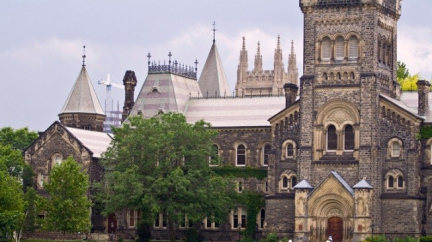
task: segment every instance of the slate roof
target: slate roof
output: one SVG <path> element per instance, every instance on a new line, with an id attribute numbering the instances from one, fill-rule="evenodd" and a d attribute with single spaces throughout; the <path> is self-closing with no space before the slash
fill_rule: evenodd
<path id="1" fill-rule="evenodd" d="M 340 174 L 335 171 L 332 171 L 331 174 L 333 174 L 336 179 L 350 192 L 353 197 L 354 195 L 354 191 L 349 185 L 340 175 Z"/>
<path id="2" fill-rule="evenodd" d="M 363 179 L 364 180 L 362 180 L 352 187 L 355 189 L 371 189 L 373 188 L 367 181 Z"/>
<path id="3" fill-rule="evenodd" d="M 402 92 L 401 95 L 400 99 L 404 104 L 406 106 L 414 113 L 417 114 L 418 112 L 418 92 L 411 92 L 405 91 L 407 92 Z M 429 109 L 426 113 L 426 114 L 424 122 L 427 123 L 432 123 L 432 93 L 429 93 L 428 98 L 429 105 Z"/>
<path id="4" fill-rule="evenodd" d="M 302 181 L 294 186 L 294 189 L 313 189 L 313 188 L 306 180 L 302 180 Z"/>
<path id="5" fill-rule="evenodd" d="M 231 92 L 221 60 L 215 43 L 213 43 L 202 71 L 198 83 L 202 93 L 205 97 L 208 93 L 209 96 L 227 96 L 231 95 Z"/>
<path id="6" fill-rule="evenodd" d="M 266 126 L 270 126 L 268 118 L 277 113 L 285 107 L 285 96 L 268 96 L 266 97 L 255 97 L 233 98 L 220 98 L 214 99 L 210 98 L 204 99 L 191 99 L 188 104 L 187 108 L 184 113 L 188 122 L 192 123 L 203 119 L 214 127 L 245 127 Z"/>
<path id="7" fill-rule="evenodd" d="M 60 114 L 67 113 L 83 113 L 98 114 L 105 115 L 105 114 L 101 106 L 93 87 L 87 72 L 85 66 L 82 66 L 81 70 L 69 95 L 60 113 Z"/>
<path id="8" fill-rule="evenodd" d="M 87 148 L 93 153 L 93 157 L 97 158 L 101 158 L 101 154 L 107 150 L 112 140 L 112 135 L 111 137 L 108 133 L 86 130 L 74 128 L 66 127 L 65 128 L 73 135 Z"/>

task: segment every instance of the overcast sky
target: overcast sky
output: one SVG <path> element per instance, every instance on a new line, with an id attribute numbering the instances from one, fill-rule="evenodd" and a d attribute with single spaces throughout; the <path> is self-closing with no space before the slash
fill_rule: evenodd
<path id="1" fill-rule="evenodd" d="M 27 126 L 32 130 L 43 131 L 56 120 L 78 74 L 82 63 L 82 46 L 86 45 L 86 61 L 87 69 L 102 106 L 106 97 L 105 87 L 96 83 L 110 73 L 113 82 L 121 83 L 126 70 L 134 70 L 138 79 L 136 95 L 147 76 L 147 55 L 150 51 L 153 60 L 160 61 L 168 60 L 168 51 L 172 52 L 173 58 L 183 63 L 192 65 L 196 58 L 199 62 L 198 70 L 199 74 L 212 44 L 212 22 L 216 21 L 216 42 L 232 90 L 236 81 L 236 72 L 243 35 L 246 39 L 246 44 L 249 56 L 249 67 L 253 68 L 253 58 L 256 52 L 257 42 L 260 41 L 264 69 L 272 69 L 274 48 L 276 47 L 277 36 L 280 34 L 284 60 L 286 68 L 291 39 L 295 41 L 295 48 L 300 76 L 302 72 L 303 19 L 298 0 L 277 0 L 261 1 L 239 0 L 188 0 L 184 1 L 172 0 L 156 1 L 138 0 L 119 1 L 107 0 L 77 0 L 71 1 L 42 0 L 38 1 L 0 1 L 0 70 L 1 76 L 0 99 L 0 127 L 9 126 L 16 128 Z M 432 11 L 432 0 L 403 0 L 402 5 L 402 16 L 399 22 L 398 35 L 398 59 L 406 63 L 411 73 L 418 73 L 425 79 L 432 80 L 432 22 L 430 18 Z M 122 109 L 124 98 L 123 90 L 113 88 L 112 95 L 115 100 L 119 100 Z"/>

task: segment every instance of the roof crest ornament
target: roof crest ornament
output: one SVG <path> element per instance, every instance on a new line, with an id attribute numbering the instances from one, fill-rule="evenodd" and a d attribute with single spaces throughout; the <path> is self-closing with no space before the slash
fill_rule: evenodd
<path id="1" fill-rule="evenodd" d="M 85 57 L 86 59 L 85 50 L 86 46 L 84 44 L 83 48 L 83 52 L 82 59 L 83 57 L 83 62 L 82 66 L 85 67 L 86 66 L 85 63 Z"/>
<path id="2" fill-rule="evenodd" d="M 214 20 L 213 27 L 213 43 L 215 43 L 215 34 L 217 30 L 215 27 L 216 23 L 215 25 L 215 21 Z"/>

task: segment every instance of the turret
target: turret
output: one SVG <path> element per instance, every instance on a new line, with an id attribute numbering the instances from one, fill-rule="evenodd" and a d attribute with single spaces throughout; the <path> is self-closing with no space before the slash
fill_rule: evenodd
<path id="1" fill-rule="evenodd" d="M 429 109 L 429 105 L 428 100 L 429 92 L 431 84 L 428 81 L 424 80 L 420 80 L 417 82 L 418 92 L 418 115 L 423 116 L 425 116 L 427 112 Z"/>
<path id="2" fill-rule="evenodd" d="M 277 45 L 274 55 L 274 82 L 279 83 L 281 83 L 283 79 L 284 71 L 283 59 L 282 54 L 282 50 L 280 46 L 280 37 L 278 34 Z"/>
<path id="3" fill-rule="evenodd" d="M 294 51 L 294 43 L 292 40 L 291 45 L 291 51 L 289 55 L 288 62 L 288 79 L 289 83 L 298 84 L 298 70 L 296 62 L 296 55 Z"/>
<path id="4" fill-rule="evenodd" d="M 258 42 L 257 53 L 255 56 L 254 67 L 253 71 L 256 72 L 262 72 L 263 68 L 262 67 L 262 56 L 260 52 L 260 42 Z"/>
<path id="5" fill-rule="evenodd" d="M 125 98 L 122 116 L 122 122 L 127 118 L 134 104 L 134 93 L 137 82 L 137 80 L 134 71 L 129 70 L 124 74 L 123 84 L 125 87 Z"/>
<path id="6" fill-rule="evenodd" d="M 245 45 L 245 38 L 243 35 L 243 39 L 242 48 L 240 52 L 239 63 L 237 73 L 238 76 L 237 77 L 238 83 L 243 81 L 247 76 L 248 64 L 248 54 Z"/>

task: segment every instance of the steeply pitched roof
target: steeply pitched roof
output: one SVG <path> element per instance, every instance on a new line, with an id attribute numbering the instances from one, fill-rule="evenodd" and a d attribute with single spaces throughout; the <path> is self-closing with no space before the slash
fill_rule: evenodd
<path id="1" fill-rule="evenodd" d="M 355 189 L 371 189 L 373 188 L 367 181 L 363 179 L 364 180 L 362 180 L 352 187 Z"/>
<path id="2" fill-rule="evenodd" d="M 198 82 L 202 93 L 205 97 L 208 92 L 208 96 L 220 96 L 227 96 L 231 95 L 231 92 L 221 60 L 215 43 L 213 43 L 209 53 L 200 77 Z"/>
<path id="3" fill-rule="evenodd" d="M 95 92 L 87 72 L 85 66 L 82 66 L 81 70 L 69 95 L 60 113 L 60 114 L 69 113 L 83 113 L 98 114 L 105 115 Z"/>
<path id="4" fill-rule="evenodd" d="M 306 180 L 302 180 L 302 181 L 293 187 L 296 189 L 313 189 L 313 188 Z"/>

